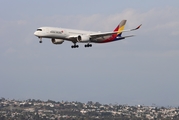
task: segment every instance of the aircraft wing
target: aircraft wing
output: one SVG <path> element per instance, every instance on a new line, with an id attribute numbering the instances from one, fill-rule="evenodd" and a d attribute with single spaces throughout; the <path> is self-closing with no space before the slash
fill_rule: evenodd
<path id="1" fill-rule="evenodd" d="M 100 37 L 107 36 L 121 32 L 128 32 L 136 30 L 140 28 L 142 24 L 137 27 L 133 29 L 126 30 L 118 31 L 111 32 L 99 33 L 90 34 L 91 38 L 95 38 Z"/>
<path id="2" fill-rule="evenodd" d="M 120 31 L 122 32 L 126 32 L 138 30 L 142 25 L 143 24 L 140 25 L 137 27 L 133 29 L 126 30 Z"/>
<path id="3" fill-rule="evenodd" d="M 95 38 L 100 37 L 107 36 L 118 33 L 116 32 L 106 32 L 102 33 L 96 33 L 90 34 L 91 38 Z"/>
<path id="4" fill-rule="evenodd" d="M 111 34 L 116 34 L 118 32 L 106 32 L 102 33 L 98 32 L 100 33 L 93 33 L 88 35 L 92 38 L 94 38 L 99 37 L 113 35 Z M 68 36 L 69 37 L 67 38 L 72 40 L 77 38 L 79 36 L 77 35 L 72 35 Z"/>
<path id="5" fill-rule="evenodd" d="M 100 33 L 102 32 L 96 33 L 87 34 L 91 37 L 89 38 L 95 39 L 99 37 L 103 37 L 108 36 L 119 33 L 124 32 L 128 32 L 136 30 L 140 28 L 141 26 L 140 24 L 139 26 L 133 29 L 125 30 L 118 31 L 108 32 Z M 76 42 L 78 37 L 80 36 L 78 35 L 74 34 L 76 35 L 72 35 L 68 36 L 68 39 L 72 41 Z M 131 36 L 127 36 L 119 37 L 119 39 L 125 39 L 127 37 L 132 37 L 135 35 L 129 35 Z"/>

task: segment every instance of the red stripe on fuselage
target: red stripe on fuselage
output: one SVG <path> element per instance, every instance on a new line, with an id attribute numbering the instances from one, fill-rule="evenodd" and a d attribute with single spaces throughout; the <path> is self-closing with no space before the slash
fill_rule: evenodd
<path id="1" fill-rule="evenodd" d="M 105 40 L 100 43 L 105 43 L 114 41 L 117 36 L 117 34 L 113 34 L 112 36 Z"/>
<path id="2" fill-rule="evenodd" d="M 114 35 L 110 35 L 112 36 L 107 39 L 101 42 L 101 43 L 105 43 L 115 41 L 115 40 L 118 35 L 119 34 L 112 34 Z M 114 31 L 115 32 L 117 32 L 119 30 L 120 26 L 118 25 Z"/>

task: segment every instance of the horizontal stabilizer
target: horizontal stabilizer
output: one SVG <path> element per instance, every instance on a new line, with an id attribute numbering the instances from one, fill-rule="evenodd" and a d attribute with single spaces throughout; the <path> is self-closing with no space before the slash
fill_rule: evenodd
<path id="1" fill-rule="evenodd" d="M 129 35 L 127 36 L 122 36 L 126 38 L 129 37 L 134 37 L 136 35 Z"/>
<path id="2" fill-rule="evenodd" d="M 121 36 L 116 37 L 115 41 L 116 40 L 120 40 L 130 37 L 134 37 L 136 35 L 127 35 L 129 36 L 125 36 L 119 37 Z"/>

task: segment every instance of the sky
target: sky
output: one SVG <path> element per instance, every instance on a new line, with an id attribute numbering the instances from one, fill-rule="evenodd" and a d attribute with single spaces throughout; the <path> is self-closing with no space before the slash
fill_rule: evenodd
<path id="1" fill-rule="evenodd" d="M 133 1 L 109 0 L 70 0 L 37 1 L 33 0 L 28 1 L 20 0 L 13 1 L 7 0 L 1 0 L 0 3 L 0 75 L 0 97 L 19 100 L 33 99 L 63 101 L 73 101 L 86 102 L 91 101 L 106 104 L 150 105 L 167 106 L 179 106 L 179 54 L 179 0 L 153 0 L 147 1 L 137 0 Z M 34 34 L 37 28 L 45 26 L 71 28 L 75 29 L 95 31 L 108 32 L 112 31 L 123 19 L 127 19 L 126 29 L 134 28 L 141 24 L 143 26 L 137 31 L 125 33 L 122 35 L 135 35 L 137 36 L 116 42 L 103 44 L 93 44 L 93 48 L 85 48 L 83 44 L 79 43 L 79 49 L 71 49 L 72 42 L 65 41 L 62 45 L 53 45 L 50 39 L 43 39 L 43 43 L 39 45 L 39 39 Z"/>

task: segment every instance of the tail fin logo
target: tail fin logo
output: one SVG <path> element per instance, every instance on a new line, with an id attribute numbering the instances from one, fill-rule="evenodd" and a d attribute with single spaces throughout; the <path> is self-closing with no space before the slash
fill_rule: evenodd
<path id="1" fill-rule="evenodd" d="M 118 27 L 118 30 L 116 30 L 117 32 L 117 36 L 121 36 L 122 34 L 123 29 L 124 31 L 125 25 L 127 20 L 122 20 L 124 21 L 121 21 Z"/>

